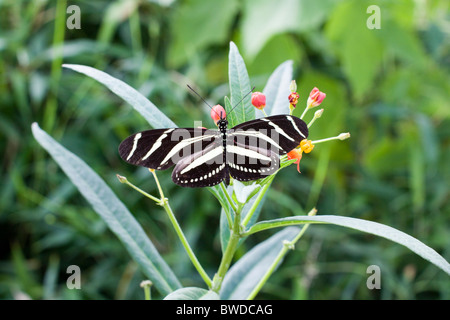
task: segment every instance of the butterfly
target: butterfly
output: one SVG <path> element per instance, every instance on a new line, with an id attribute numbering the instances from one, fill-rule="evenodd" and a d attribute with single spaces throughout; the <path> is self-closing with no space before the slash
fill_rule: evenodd
<path id="1" fill-rule="evenodd" d="M 305 122 L 299 118 L 291 115 L 274 115 L 241 123 L 228 130 L 228 120 L 221 115 L 217 122 L 218 130 L 214 130 L 202 128 L 182 128 L 156 129 L 144 131 L 134 134 L 122 141 L 119 147 L 119 153 L 122 159 L 131 164 L 158 170 L 165 170 L 175 165 L 172 175 L 173 182 L 184 187 L 202 187 L 213 186 L 223 182 L 227 185 L 230 183 L 230 176 L 239 181 L 249 181 L 263 178 L 276 172 L 280 165 L 280 156 L 287 153 L 298 146 L 302 140 L 308 137 L 308 128 Z"/>

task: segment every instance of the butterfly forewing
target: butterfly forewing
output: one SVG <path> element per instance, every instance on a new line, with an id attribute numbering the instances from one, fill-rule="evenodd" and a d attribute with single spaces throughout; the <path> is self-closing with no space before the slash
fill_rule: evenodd
<path id="1" fill-rule="evenodd" d="M 265 143 L 268 143 L 268 148 L 275 152 L 278 150 L 278 154 L 285 154 L 298 146 L 302 140 L 307 138 L 308 134 L 308 129 L 306 124 L 304 121 L 297 117 L 289 115 L 277 115 L 245 122 L 238 125 L 233 128 L 234 131 L 239 132 L 239 131 L 252 133 L 256 131 L 260 137 L 258 143 L 262 143 L 263 148 Z"/>
<path id="2" fill-rule="evenodd" d="M 122 159 L 129 163 L 153 169 L 163 170 L 171 167 L 176 164 L 179 160 L 198 151 L 203 149 L 213 142 L 218 133 L 216 130 L 210 130 L 199 128 L 177 128 L 175 129 L 157 129 L 145 131 L 132 135 L 124 140 L 119 147 L 119 153 Z"/>

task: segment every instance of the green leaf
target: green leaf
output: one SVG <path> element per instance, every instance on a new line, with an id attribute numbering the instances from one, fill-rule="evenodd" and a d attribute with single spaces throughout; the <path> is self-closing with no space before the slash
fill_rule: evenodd
<path id="1" fill-rule="evenodd" d="M 269 78 L 266 85 L 263 90 L 263 92 L 266 96 L 266 103 L 265 112 L 269 115 L 285 114 L 289 113 L 289 102 L 288 98 L 290 93 L 289 87 L 291 82 L 293 79 L 293 61 L 289 60 L 281 64 L 272 74 Z M 263 116 L 262 112 L 258 110 L 258 116 Z"/>
<path id="2" fill-rule="evenodd" d="M 168 42 L 170 45 L 170 51 L 168 55 L 171 64 L 177 67 L 197 57 L 208 46 L 217 44 L 220 45 L 225 42 L 229 36 L 229 32 L 239 5 L 238 1 L 234 0 L 223 1 L 221 0 L 211 0 L 207 1 L 201 0 L 190 0 L 180 2 L 174 6 L 174 13 L 170 21 L 172 39 Z"/>
<path id="3" fill-rule="evenodd" d="M 366 11 L 368 5 L 364 1 L 355 0 L 351 1 L 346 1 L 339 4 L 327 23 L 325 33 L 331 43 L 342 63 L 343 71 L 347 78 L 353 90 L 353 94 L 357 99 L 361 99 L 368 90 L 372 88 L 376 76 L 381 66 L 383 59 L 383 53 L 384 49 L 383 44 L 378 35 L 379 30 L 371 30 L 366 27 L 366 21 L 368 17 Z"/>
<path id="4" fill-rule="evenodd" d="M 178 126 L 174 123 L 151 102 L 139 92 L 127 84 L 99 70 L 88 66 L 69 64 L 64 64 L 63 67 L 68 68 L 88 76 L 103 84 L 113 92 L 127 102 L 146 119 L 149 124 L 154 128 L 174 128 Z"/>
<path id="5" fill-rule="evenodd" d="M 255 119 L 255 113 L 254 108 L 251 103 L 251 93 L 250 95 L 251 88 L 248 73 L 244 61 L 239 52 L 236 46 L 233 42 L 230 42 L 229 61 L 229 79 L 231 99 L 231 105 L 234 109 L 231 113 L 230 110 L 226 109 L 227 113 L 227 119 L 229 123 L 229 127 L 233 127 L 237 124 Z"/>
<path id="6" fill-rule="evenodd" d="M 227 220 L 226 214 L 224 210 L 226 210 L 226 207 L 222 206 L 220 220 L 220 237 L 222 252 L 226 252 L 225 251 L 227 247 L 230 235 L 230 227 Z M 228 186 L 227 189 L 228 194 L 231 199 L 233 192 L 233 186 Z M 232 219 L 234 219 L 234 216 L 235 212 L 233 212 L 232 208 L 228 206 L 228 209 L 231 214 Z M 245 207 L 245 205 L 243 209 L 244 211 Z"/>
<path id="7" fill-rule="evenodd" d="M 299 6 L 298 0 L 282 0 L 278 1 L 266 0 L 247 0 L 245 3 L 241 26 L 243 50 L 250 59 L 254 58 L 258 52 L 262 49 L 267 41 L 273 36 L 280 33 L 297 30 L 298 21 L 297 23 Z"/>
<path id="8" fill-rule="evenodd" d="M 292 241 L 301 229 L 292 227 L 280 231 L 266 240 L 254 247 L 234 264 L 227 273 L 224 279 L 220 292 L 220 299 L 233 300 L 246 299 L 264 275 L 278 255 L 283 246 L 283 240 Z"/>
<path id="9" fill-rule="evenodd" d="M 252 184 L 247 185 L 237 180 L 235 180 L 233 184 L 234 192 L 235 195 L 238 202 L 243 204 L 246 203 L 248 198 L 254 195 L 254 194 L 260 187 L 260 185 L 255 182 L 251 183 Z"/>
<path id="10" fill-rule="evenodd" d="M 216 293 L 212 291 L 201 288 L 193 287 L 185 287 L 187 288 L 182 288 L 175 291 L 171 293 L 164 298 L 164 300 L 218 300 L 220 299 L 217 293 Z"/>
<path id="11" fill-rule="evenodd" d="M 319 216 L 297 216 L 278 219 L 259 222 L 252 226 L 245 235 L 249 235 L 264 230 L 277 227 L 282 227 L 307 223 L 332 224 L 350 228 L 376 235 L 398 243 L 408 248 L 420 256 L 429 261 L 450 275 L 450 264 L 440 255 L 434 250 L 415 238 L 403 232 L 389 226 L 374 222 L 356 218 L 328 215 Z"/>
<path id="12" fill-rule="evenodd" d="M 244 7 L 241 27 L 243 51 L 249 59 L 253 59 L 263 48 L 266 43 L 275 35 L 290 32 L 299 32 L 313 29 L 319 26 L 322 22 L 326 20 L 329 13 L 333 8 L 335 0 L 281 0 L 277 1 L 269 0 L 247 0 Z"/>
<path id="13" fill-rule="evenodd" d="M 223 190 L 222 189 L 219 185 L 214 185 L 216 186 L 208 187 L 208 189 L 217 199 L 221 205 L 222 209 L 223 210 L 228 210 L 226 211 L 230 213 L 232 210 L 232 209 Z"/>
<path id="14" fill-rule="evenodd" d="M 37 123 L 33 123 L 32 127 L 32 131 L 35 138 L 44 149 L 46 149 L 85 198 L 105 222 L 111 230 L 123 243 L 131 256 L 140 266 L 144 274 L 154 283 L 157 290 L 163 294 L 167 294 L 182 286 L 170 268 L 165 262 L 160 255 L 141 227 L 133 216 L 102 179 L 82 160 L 62 146 L 39 127 Z"/>

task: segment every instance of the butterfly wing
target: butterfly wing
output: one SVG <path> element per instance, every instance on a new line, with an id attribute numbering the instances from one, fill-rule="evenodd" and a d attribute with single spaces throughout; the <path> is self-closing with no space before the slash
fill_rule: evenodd
<path id="1" fill-rule="evenodd" d="M 259 179 L 275 173 L 279 167 L 279 158 L 278 153 L 274 152 L 270 148 L 260 147 L 250 144 L 242 144 L 236 140 L 232 133 L 228 137 L 226 157 L 227 165 L 228 166 L 230 175 L 234 178 L 240 181 L 249 181 Z"/>
<path id="2" fill-rule="evenodd" d="M 269 149 L 278 154 L 285 154 L 298 146 L 302 140 L 308 138 L 308 129 L 306 123 L 299 118 L 291 115 L 277 115 L 273 116 L 257 119 L 242 123 L 232 128 L 235 139 L 235 143 L 240 143 L 245 145 L 249 144 L 253 146 L 253 147 Z"/>
<path id="3" fill-rule="evenodd" d="M 229 177 L 228 168 L 225 164 L 224 157 L 224 149 L 222 137 L 219 133 L 213 142 L 208 145 L 203 149 L 196 152 L 180 160 L 175 167 L 172 174 L 172 180 L 177 184 L 184 187 L 201 187 L 212 186 L 218 184 L 224 180 L 229 181 Z"/>
<path id="4" fill-rule="evenodd" d="M 131 164 L 159 170 L 163 170 L 171 167 L 183 159 L 205 148 L 210 144 L 214 142 L 215 138 L 218 134 L 218 131 L 199 128 L 174 128 L 170 129 L 157 129 L 140 132 L 132 135 L 125 139 L 119 146 L 119 154 L 123 160 Z"/>

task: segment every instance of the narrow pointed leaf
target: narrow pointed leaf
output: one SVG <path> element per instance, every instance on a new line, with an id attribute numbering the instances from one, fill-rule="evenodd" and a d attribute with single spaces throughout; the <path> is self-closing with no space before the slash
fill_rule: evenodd
<path id="1" fill-rule="evenodd" d="M 103 84 L 113 92 L 127 102 L 146 119 L 149 124 L 154 128 L 174 128 L 178 126 L 174 123 L 150 101 L 139 92 L 127 84 L 111 76 L 104 72 L 88 66 L 71 64 L 64 64 L 63 67 L 68 68 L 88 76 Z"/>
<path id="2" fill-rule="evenodd" d="M 229 127 L 232 127 L 240 123 L 251 120 L 255 118 L 255 113 L 254 108 L 251 103 L 251 94 L 249 94 L 252 88 L 251 88 L 249 76 L 243 59 L 234 43 L 230 41 L 229 62 L 229 79 L 231 99 L 231 105 L 234 109 L 233 111 L 227 110 L 227 119 L 229 123 Z"/>
<path id="3" fill-rule="evenodd" d="M 158 291 L 163 294 L 167 294 L 181 287 L 180 283 L 168 265 L 167 265 L 134 217 L 117 197 L 105 182 L 82 160 L 59 144 L 43 130 L 39 128 L 38 123 L 32 124 L 32 131 L 35 138 L 44 149 L 46 149 L 89 203 L 121 241 L 125 246 L 131 256 L 140 266 L 143 272 L 154 284 Z"/>
<path id="4" fill-rule="evenodd" d="M 272 228 L 303 224 L 307 223 L 332 224 L 350 228 L 376 235 L 390 240 L 400 244 L 408 248 L 420 256 L 429 261 L 450 275 L 450 264 L 440 255 L 436 251 L 415 238 L 403 232 L 389 226 L 374 222 L 356 218 L 330 215 L 321 215 L 319 216 L 297 216 L 272 220 L 264 221 L 255 224 L 248 230 L 247 235 L 260 231 Z"/>
<path id="5" fill-rule="evenodd" d="M 269 78 L 266 85 L 263 90 L 266 97 L 266 103 L 265 112 L 269 115 L 285 114 L 289 113 L 289 99 L 288 99 L 290 92 L 289 88 L 290 84 L 293 79 L 293 60 L 288 60 L 278 66 L 276 70 L 272 74 Z M 257 113 L 257 117 L 262 117 L 263 113 L 258 110 Z"/>
<path id="6" fill-rule="evenodd" d="M 171 293 L 164 298 L 164 300 L 219 300 L 219 297 L 217 293 L 202 288 L 192 287 L 185 287 L 187 288 L 182 288 L 175 291 Z"/>

